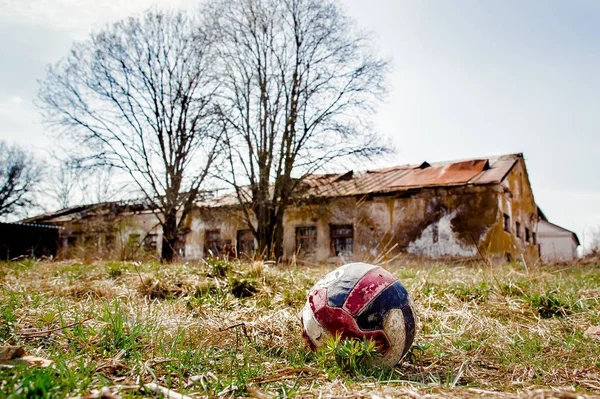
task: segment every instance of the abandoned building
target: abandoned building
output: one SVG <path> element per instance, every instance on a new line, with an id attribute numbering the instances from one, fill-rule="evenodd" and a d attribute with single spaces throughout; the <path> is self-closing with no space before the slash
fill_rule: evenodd
<path id="1" fill-rule="evenodd" d="M 407 165 L 361 172 L 350 171 L 340 174 L 311 175 L 305 181 L 292 206 L 287 209 L 284 218 L 284 257 L 317 262 L 331 262 L 339 260 L 375 259 L 382 254 L 404 253 L 427 257 L 499 257 L 511 259 L 538 259 L 540 255 L 538 213 L 522 153 L 460 161 Z M 106 257 L 126 257 L 143 254 L 156 257 L 160 252 L 162 232 L 151 209 L 140 204 L 105 203 L 71 208 L 31 218 L 26 221 L 61 226 L 60 253 L 64 256 L 81 256 L 82 251 Z M 209 256 L 252 256 L 255 246 L 255 241 L 232 194 L 199 201 L 186 222 L 185 238 L 176 252 L 185 259 L 197 259 Z"/>

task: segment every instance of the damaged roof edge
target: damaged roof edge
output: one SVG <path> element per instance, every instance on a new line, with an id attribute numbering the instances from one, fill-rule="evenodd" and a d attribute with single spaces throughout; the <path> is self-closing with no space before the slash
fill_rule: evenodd
<path id="1" fill-rule="evenodd" d="M 522 153 L 504 155 L 443 162 L 423 162 L 419 164 L 397 166 L 368 171 L 356 172 L 352 170 L 337 174 L 318 174 L 310 175 L 305 178 L 306 188 L 298 195 L 299 199 L 306 198 L 324 198 L 358 196 L 370 194 L 388 194 L 394 192 L 403 192 L 420 188 L 454 187 L 478 185 L 482 186 L 501 183 L 511 171 L 520 158 L 524 162 Z M 23 223 L 40 222 L 63 216 L 113 205 L 143 205 L 143 199 L 136 204 L 131 201 L 119 201 L 77 206 L 63 209 L 53 213 L 47 213 L 22 220 Z M 228 193 L 219 197 L 207 198 L 196 202 L 196 206 L 200 208 L 234 206 L 237 202 L 237 198 Z"/>

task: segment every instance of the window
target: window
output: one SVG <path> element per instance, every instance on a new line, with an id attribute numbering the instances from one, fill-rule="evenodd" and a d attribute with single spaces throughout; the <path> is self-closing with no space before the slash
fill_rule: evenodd
<path id="1" fill-rule="evenodd" d="M 507 214 L 503 214 L 504 228 L 505 231 L 509 232 L 511 231 L 510 224 L 510 218 Z"/>
<path id="2" fill-rule="evenodd" d="M 106 251 L 110 251 L 114 249 L 115 247 L 115 236 L 113 235 L 106 235 L 104 238 L 103 249 Z"/>
<path id="3" fill-rule="evenodd" d="M 317 245 L 317 230 L 316 226 L 305 226 L 301 227 L 296 227 L 296 251 L 300 253 L 309 254 L 314 253 L 316 249 Z"/>
<path id="4" fill-rule="evenodd" d="M 67 238 L 67 244 L 69 248 L 70 248 L 74 247 L 78 245 L 79 237 L 78 235 L 72 235 Z"/>
<path id="5" fill-rule="evenodd" d="M 128 240 L 127 245 L 130 246 L 135 246 L 139 245 L 141 240 L 140 235 L 141 234 L 131 234 L 128 236 Z"/>
<path id="6" fill-rule="evenodd" d="M 528 227 L 526 227 L 525 230 L 525 238 L 526 242 L 530 242 L 531 236 L 530 231 Z"/>
<path id="7" fill-rule="evenodd" d="M 205 255 L 216 256 L 220 254 L 221 248 L 221 244 L 220 229 L 215 229 L 213 230 L 207 230 L 205 237 Z"/>
<path id="8" fill-rule="evenodd" d="M 520 222 L 516 222 L 516 236 L 517 238 L 521 238 L 521 226 Z"/>
<path id="9" fill-rule="evenodd" d="M 535 245 L 537 245 L 537 235 L 534 231 L 534 233 L 532 233 L 532 243 Z"/>
<path id="10" fill-rule="evenodd" d="M 146 250 L 152 250 L 156 249 L 157 246 L 158 236 L 156 233 L 148 233 L 144 239 L 143 245 Z"/>
<path id="11" fill-rule="evenodd" d="M 254 235 L 250 229 L 246 229 L 242 230 L 238 230 L 237 235 L 237 255 L 244 254 L 249 255 L 249 256 L 253 255 L 255 246 L 254 239 Z"/>
<path id="12" fill-rule="evenodd" d="M 332 249 L 335 255 L 338 256 L 342 255 L 345 256 L 352 255 L 353 251 L 353 225 L 331 225 L 330 227 L 331 243 Z"/>

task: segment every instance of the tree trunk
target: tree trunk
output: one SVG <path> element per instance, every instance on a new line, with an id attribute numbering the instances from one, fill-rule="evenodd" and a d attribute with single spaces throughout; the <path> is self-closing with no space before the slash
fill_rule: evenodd
<path id="1" fill-rule="evenodd" d="M 175 254 L 175 250 L 178 239 L 177 224 L 177 213 L 175 208 L 167 213 L 165 221 L 163 225 L 163 234 L 161 254 L 161 261 L 166 262 L 171 262 L 174 258 Z"/>
<path id="2" fill-rule="evenodd" d="M 257 222 L 256 237 L 258 245 L 258 251 L 266 260 L 279 260 L 282 255 L 283 231 L 283 222 L 279 223 L 275 210 L 268 204 L 263 203 L 254 207 L 254 211 L 257 218 Z"/>
<path id="3" fill-rule="evenodd" d="M 272 241 L 273 245 L 272 251 L 275 259 L 278 261 L 282 259 L 283 255 L 283 217 L 279 218 L 276 218 L 276 222 L 273 231 Z"/>

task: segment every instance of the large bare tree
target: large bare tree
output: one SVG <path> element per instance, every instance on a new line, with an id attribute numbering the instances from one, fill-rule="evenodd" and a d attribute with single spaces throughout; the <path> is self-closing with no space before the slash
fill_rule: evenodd
<path id="1" fill-rule="evenodd" d="M 40 165 L 30 153 L 15 145 L 10 145 L 3 141 L 0 141 L 0 217 L 16 214 L 23 211 L 28 207 L 34 205 L 34 191 L 41 178 L 41 169 Z"/>
<path id="2" fill-rule="evenodd" d="M 175 245 L 181 238 L 186 218 L 190 213 L 216 157 L 217 139 L 212 133 L 213 112 L 212 103 L 216 86 L 213 76 L 212 41 L 193 18 L 181 12 L 148 11 L 139 18 L 128 18 L 91 35 L 88 40 L 75 44 L 68 56 L 49 69 L 46 78 L 42 81 L 39 94 L 40 104 L 45 120 L 72 144 L 69 153 L 81 167 L 109 167 L 122 172 L 133 182 L 151 204 L 163 228 L 162 259 L 167 261 L 173 258 Z"/>
<path id="3" fill-rule="evenodd" d="M 338 160 L 374 156 L 387 151 L 386 147 L 368 127 L 368 120 L 378 99 L 385 93 L 384 80 L 388 64 L 372 52 L 372 43 L 368 37 L 355 29 L 352 21 L 343 14 L 336 2 L 329 0 L 214 0 L 208 4 L 205 15 L 212 25 L 216 36 L 222 89 L 220 93 L 220 114 L 229 164 L 229 181 L 234 187 L 245 216 L 258 242 L 260 251 L 276 258 L 282 256 L 283 213 L 302 185 L 303 178 Z"/>

